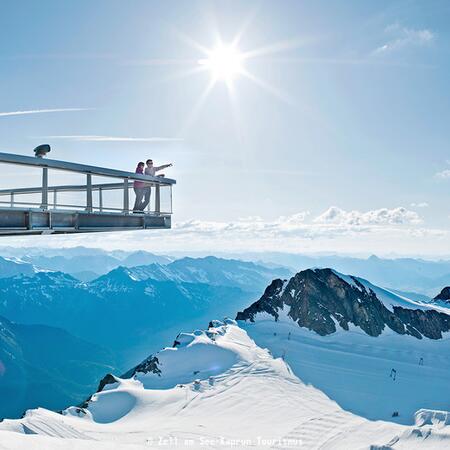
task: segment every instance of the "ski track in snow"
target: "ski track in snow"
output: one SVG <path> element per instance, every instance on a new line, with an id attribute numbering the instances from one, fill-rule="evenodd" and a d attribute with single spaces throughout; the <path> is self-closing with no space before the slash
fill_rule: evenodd
<path id="1" fill-rule="evenodd" d="M 302 423 L 297 427 L 292 430 L 286 435 L 282 437 L 283 441 L 287 442 L 287 445 L 276 445 L 270 448 L 277 450 L 285 449 L 290 447 L 289 443 L 297 442 L 301 443 L 301 447 L 311 449 L 320 449 L 327 448 L 326 444 L 341 434 L 350 432 L 351 429 L 356 427 L 364 422 L 364 419 L 352 415 L 342 410 L 338 409 L 335 411 L 315 416 Z"/>

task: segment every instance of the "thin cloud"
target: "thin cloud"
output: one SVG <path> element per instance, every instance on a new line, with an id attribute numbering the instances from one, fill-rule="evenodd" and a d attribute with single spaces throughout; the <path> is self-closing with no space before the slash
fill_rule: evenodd
<path id="1" fill-rule="evenodd" d="M 175 142 L 182 141 L 182 138 L 162 137 L 131 137 L 115 136 L 93 135 L 52 135 L 48 136 L 39 136 L 39 138 L 68 140 L 80 142 Z"/>
<path id="2" fill-rule="evenodd" d="M 88 108 L 54 108 L 52 109 L 42 109 L 28 110 L 24 110 L 4 112 L 0 112 L 0 117 L 16 116 L 25 115 L 35 114 L 50 113 L 62 112 L 85 111 L 90 109 Z"/>
<path id="3" fill-rule="evenodd" d="M 430 205 L 426 202 L 421 202 L 417 203 L 411 203 L 410 207 L 421 208 L 425 208 L 429 206 Z"/>
<path id="4" fill-rule="evenodd" d="M 431 44 L 435 39 L 435 35 L 431 30 L 425 29 L 414 29 L 400 26 L 398 23 L 385 28 L 385 32 L 393 37 L 388 41 L 374 50 L 373 54 L 385 54 L 400 50 L 409 47 L 419 47 Z"/>
<path id="5" fill-rule="evenodd" d="M 450 169 L 446 169 L 444 170 L 439 172 L 435 174 L 435 178 L 439 180 L 445 180 L 450 179 Z"/>

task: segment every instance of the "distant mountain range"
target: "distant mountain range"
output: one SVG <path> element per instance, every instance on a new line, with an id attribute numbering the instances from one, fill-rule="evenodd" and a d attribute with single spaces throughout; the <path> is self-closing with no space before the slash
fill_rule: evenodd
<path id="1" fill-rule="evenodd" d="M 154 264 L 129 268 L 120 267 L 106 276 L 98 279 L 95 284 L 99 283 L 114 276 L 114 274 L 125 273 L 133 280 L 140 281 L 151 279 L 159 281 L 171 281 L 193 283 L 202 283 L 217 286 L 237 287 L 248 292 L 260 292 L 268 282 L 275 277 L 289 277 L 293 274 L 289 269 L 277 267 L 271 268 L 250 262 L 223 259 L 212 256 L 203 258 L 182 258 L 166 265 Z"/>
<path id="2" fill-rule="evenodd" d="M 380 258 L 374 255 L 367 258 L 359 258 L 340 255 L 311 255 L 275 252 L 262 252 L 230 254 L 218 251 L 216 255 L 222 260 L 230 259 L 253 262 L 258 266 L 263 266 L 269 269 L 283 267 L 293 273 L 310 268 L 332 267 L 342 273 L 350 273 L 356 276 L 370 280 L 377 285 L 408 293 L 425 295 L 429 297 L 435 297 L 444 286 L 450 285 L 450 260 L 426 260 L 418 258 Z M 12 259 L 31 264 L 35 270 L 48 270 L 65 272 L 82 281 L 91 281 L 121 266 L 126 267 L 145 266 L 153 264 L 166 265 L 183 258 L 179 256 L 158 255 L 145 251 L 106 251 L 101 249 L 80 247 L 53 249 L 41 248 L 20 248 L 4 247 L 0 249 L 0 254 Z"/>
<path id="3" fill-rule="evenodd" d="M 175 326 L 181 321 L 206 319 L 208 313 L 232 314 L 236 308 L 255 298 L 271 278 L 271 271 L 251 263 L 221 260 L 216 258 L 194 259 L 187 258 L 167 266 L 156 265 L 140 266 L 135 269 L 120 267 L 91 282 L 83 283 L 70 275 L 60 272 L 38 272 L 31 275 L 20 275 L 0 279 L 0 314 L 11 320 L 27 324 L 43 324 L 63 328 L 76 335 L 126 354 L 119 357 L 128 359 L 133 347 L 141 343 L 148 344 L 150 339 L 159 345 L 154 332 L 165 331 L 170 326 Z M 288 274 L 284 268 L 277 273 Z"/>
<path id="4" fill-rule="evenodd" d="M 0 278 L 6 278 L 21 274 L 31 276 L 35 274 L 37 270 L 32 264 L 20 261 L 14 259 L 4 258 L 0 257 Z"/>
<path id="5" fill-rule="evenodd" d="M 323 268 L 330 267 L 342 273 L 349 273 L 368 280 L 377 285 L 401 291 L 424 294 L 432 298 L 445 286 L 450 285 L 450 260 L 426 260 L 418 258 L 397 258 L 393 259 L 381 258 L 373 255 L 365 259 L 337 255 L 327 256 L 316 256 L 270 253 L 258 255 L 265 261 L 271 261 L 279 265 L 290 267 L 295 273 L 310 268 Z"/>
<path id="6" fill-rule="evenodd" d="M 76 337 L 61 329 L 40 325 L 24 325 L 13 323 L 0 316 L 0 417 L 18 417 L 28 408 L 42 406 L 52 409 L 60 409 L 79 401 L 95 386 L 95 379 L 108 371 L 115 370 L 114 357 L 108 350 Z"/>
<path id="7" fill-rule="evenodd" d="M 101 251 L 90 254 L 86 254 L 77 252 L 71 255 L 69 251 L 67 254 L 50 256 L 38 254 L 39 255 L 24 255 L 20 260 L 26 263 L 29 263 L 38 268 L 48 270 L 65 272 L 83 281 L 90 281 L 120 266 L 127 267 L 131 267 L 139 265 L 160 264 L 166 264 L 171 263 L 172 259 L 147 252 L 141 251 L 131 253 L 124 257 L 120 258 L 114 254 L 109 254 Z"/>
<path id="8" fill-rule="evenodd" d="M 210 317 L 232 315 L 257 297 L 271 279 L 273 273 L 279 276 L 290 275 L 285 269 L 271 270 L 253 263 L 212 258 L 194 259 L 186 258 L 167 265 L 155 264 L 133 268 L 120 267 L 90 282 L 82 282 L 67 273 L 48 271 L 40 271 L 32 264 L 5 260 L 10 274 L 17 274 L 7 278 L 0 278 L 0 315 L 11 321 L 27 325 L 39 324 L 66 330 L 76 337 L 107 349 L 114 354 L 114 358 L 99 359 L 99 365 L 107 363 L 117 370 L 123 370 L 141 359 L 150 351 L 156 351 L 180 331 L 180 323 L 195 328 L 209 321 Z M 50 340 L 42 346 L 41 353 L 51 355 L 58 343 Z M 54 398 L 60 400 L 58 407 L 64 406 L 69 396 L 55 388 Z M 79 365 L 77 377 L 83 378 L 92 375 L 88 366 Z M 65 379 L 55 370 L 54 377 L 62 383 Z M 72 349 L 68 346 L 66 356 L 72 362 Z M 66 359 L 61 357 L 60 366 L 64 367 Z M 50 359 L 47 367 L 54 367 Z"/>
<path id="9" fill-rule="evenodd" d="M 7 367 L 7 377 L 0 377 L 0 388 L 5 394 L 1 399 L 8 399 L 8 407 L 0 408 L 0 416 L 17 416 L 26 408 L 41 405 L 51 408 L 61 408 L 85 396 L 108 365 L 113 370 L 123 370 L 141 359 L 151 350 L 156 351 L 171 337 L 178 333 L 181 322 L 195 328 L 207 322 L 211 316 L 231 315 L 257 297 L 272 277 L 289 275 L 289 271 L 282 269 L 269 269 L 252 263 L 214 258 L 195 259 L 187 258 L 166 265 L 154 264 L 133 268 L 119 267 L 93 281 L 85 283 L 66 273 L 39 269 L 35 265 L 47 260 L 42 256 L 33 259 L 33 263 L 0 258 L 1 275 L 0 282 L 0 315 L 4 316 L 0 349 L 7 356 L 0 358 Z M 109 259 L 103 255 L 78 255 L 71 259 L 98 264 Z M 139 253 L 132 256 L 134 262 L 148 258 L 147 254 Z M 67 263 L 66 259 L 57 255 L 52 257 L 54 262 Z M 24 349 L 31 349 L 30 344 L 40 345 L 25 355 Z M 42 380 L 46 372 L 51 371 L 45 385 Z M 24 325 L 17 325 L 8 321 L 13 321 Z M 38 335 L 33 341 L 33 332 Z"/>

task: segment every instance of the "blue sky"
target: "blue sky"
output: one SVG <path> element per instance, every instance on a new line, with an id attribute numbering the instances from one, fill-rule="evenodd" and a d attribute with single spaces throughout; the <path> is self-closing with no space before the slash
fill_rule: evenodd
<path id="1" fill-rule="evenodd" d="M 165 234 L 146 232 L 143 246 L 161 251 L 180 248 L 281 249 L 293 251 L 326 251 L 436 255 L 450 255 L 450 166 L 449 137 L 450 4 L 446 1 L 216 1 L 0 1 L 0 151 L 28 154 L 41 141 L 52 144 L 52 157 L 133 170 L 137 161 L 151 156 L 157 163 L 174 162 L 169 174 L 179 181 L 174 193 L 175 229 Z M 225 82 L 218 81 L 199 105 L 212 76 L 206 71 L 190 74 L 204 56 L 194 43 L 214 49 L 218 35 L 226 45 L 240 33 L 239 51 L 255 53 L 242 64 L 258 81 L 239 75 L 233 80 L 233 97 Z M 124 234 L 110 238 L 119 246 L 144 235 Z M 69 237 L 76 243 L 98 242 L 99 237 Z M 36 112 L 49 109 L 78 109 L 68 111 Z"/>

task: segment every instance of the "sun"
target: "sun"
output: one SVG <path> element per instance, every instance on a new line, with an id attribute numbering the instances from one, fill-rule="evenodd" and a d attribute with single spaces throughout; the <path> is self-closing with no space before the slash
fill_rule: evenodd
<path id="1" fill-rule="evenodd" d="M 298 38 L 269 44 L 268 46 L 241 51 L 239 47 L 243 34 L 251 21 L 247 20 L 231 41 L 223 41 L 218 31 L 214 32 L 215 47 L 207 47 L 197 42 L 189 36 L 177 31 L 178 35 L 185 43 L 199 51 L 202 55 L 202 59 L 190 59 L 194 66 L 179 75 L 181 76 L 190 76 L 201 73 L 209 73 L 210 79 L 204 90 L 198 95 L 191 112 L 187 117 L 183 128 L 185 132 L 194 123 L 213 89 L 220 84 L 226 87 L 236 124 L 243 122 L 239 119 L 240 111 L 236 79 L 248 80 L 285 103 L 292 104 L 291 96 L 268 83 L 250 71 L 251 61 L 261 59 L 265 56 L 294 48 L 301 44 Z M 173 65 L 173 59 L 168 62 Z"/>
<path id="2" fill-rule="evenodd" d="M 199 63 L 210 72 L 214 80 L 221 80 L 227 82 L 233 81 L 238 75 L 243 73 L 243 54 L 235 47 L 231 45 L 227 46 L 225 45 L 221 45 L 212 50 L 208 51 L 206 58 L 199 60 Z"/>

